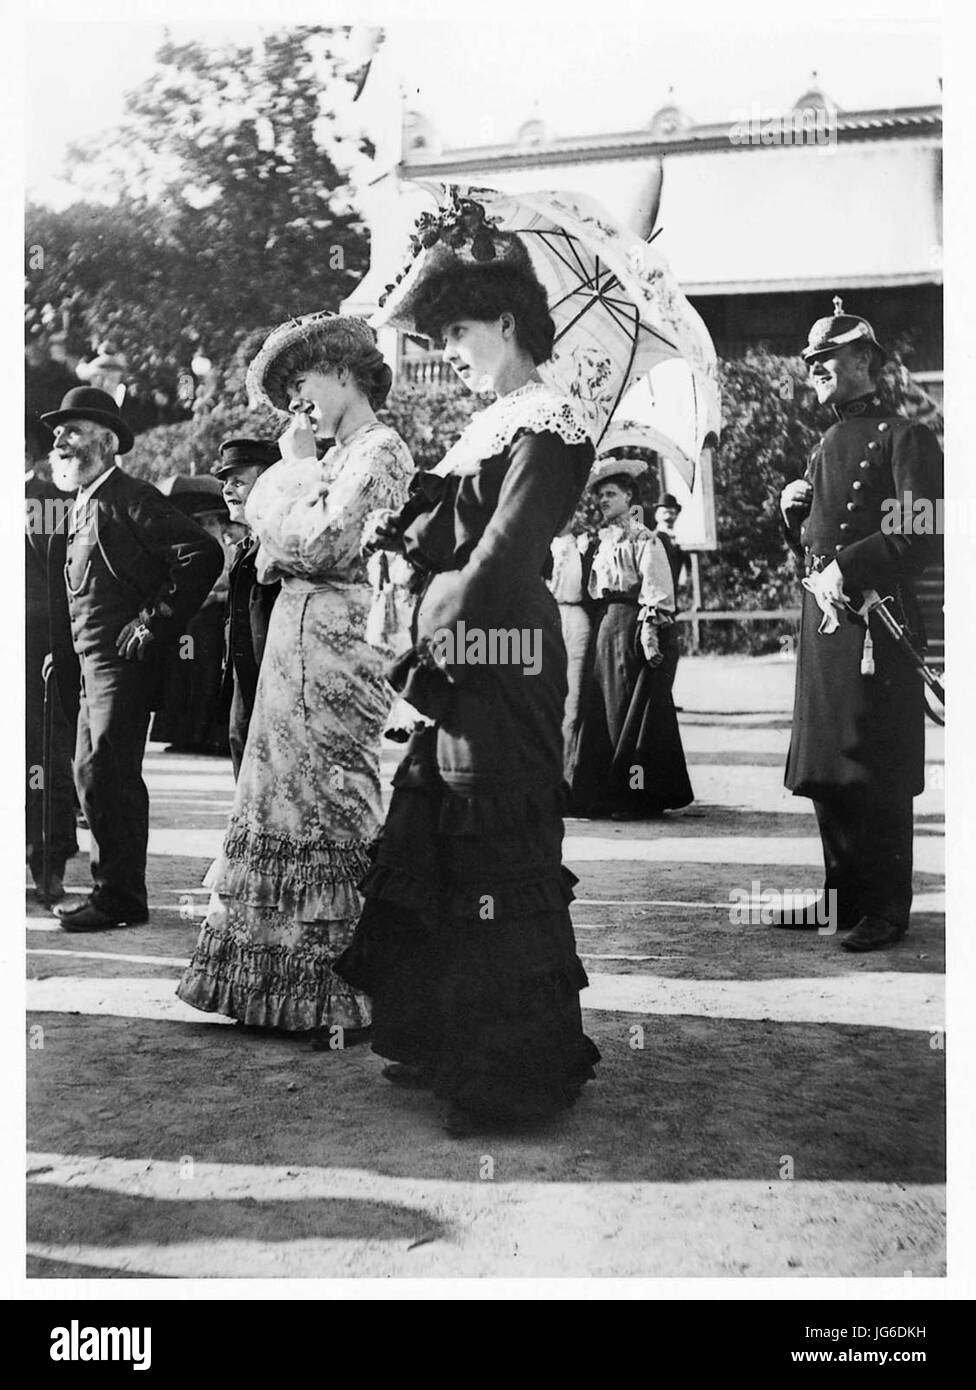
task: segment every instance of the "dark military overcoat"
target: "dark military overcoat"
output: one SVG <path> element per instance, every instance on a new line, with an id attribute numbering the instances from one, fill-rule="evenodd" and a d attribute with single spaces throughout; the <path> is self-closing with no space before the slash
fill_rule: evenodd
<path id="1" fill-rule="evenodd" d="M 941 552 L 942 500 L 942 453 L 930 429 L 893 414 L 873 395 L 837 407 L 836 420 L 810 454 L 807 476 L 814 491 L 808 517 L 795 509 L 786 516 L 788 540 L 809 574 L 836 559 L 843 575 L 845 591 L 858 607 L 865 589 L 893 598 L 895 616 L 907 623 L 918 647 L 925 641 L 912 583 Z M 823 615 L 812 595 L 804 589 L 792 731 L 785 781 L 794 794 L 821 799 L 855 787 L 899 796 L 920 794 L 924 785 L 924 712 L 922 680 L 876 618 L 871 621 L 875 674 L 862 675 L 865 631 L 864 619 L 842 613 L 839 629 L 831 634 L 818 632 Z"/>

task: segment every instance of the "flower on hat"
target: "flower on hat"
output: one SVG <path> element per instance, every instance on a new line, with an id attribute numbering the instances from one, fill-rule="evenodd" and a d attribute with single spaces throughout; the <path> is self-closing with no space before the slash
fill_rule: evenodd
<path id="1" fill-rule="evenodd" d="M 378 302 L 381 308 L 418 258 L 431 251 L 447 252 L 467 264 L 485 264 L 502 260 L 517 260 L 527 263 L 527 255 L 515 234 L 498 232 L 498 219 L 489 217 L 483 205 L 471 197 L 462 196 L 457 185 L 450 185 L 448 192 L 448 202 L 440 207 L 436 213 L 423 212 L 417 220 L 410 239 L 411 263 L 395 276 L 394 282 L 387 285 Z"/>

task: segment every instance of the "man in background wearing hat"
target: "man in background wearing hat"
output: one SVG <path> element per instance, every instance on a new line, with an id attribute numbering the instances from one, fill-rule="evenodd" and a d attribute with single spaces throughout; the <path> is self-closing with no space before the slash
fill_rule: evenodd
<path id="1" fill-rule="evenodd" d="M 664 546 L 672 576 L 675 595 L 675 613 L 681 609 L 678 600 L 680 578 L 688 563 L 688 557 L 676 539 L 674 528 L 682 508 L 673 494 L 665 492 L 660 497 L 654 510 L 653 523 L 650 528 Z M 663 629 L 661 633 L 661 648 L 664 655 L 663 667 L 668 679 L 669 688 L 673 689 L 680 652 L 680 640 L 678 636 L 678 627 L 676 623 Z"/>
<path id="2" fill-rule="evenodd" d="M 72 644 L 64 574 L 66 532 L 65 521 L 73 500 L 35 472 L 35 464 L 46 456 L 54 444 L 53 435 L 35 414 L 27 413 L 25 449 L 26 552 L 25 559 L 25 668 L 27 859 L 35 884 L 35 896 L 48 905 L 64 897 L 63 878 L 67 859 L 78 853 L 71 763 L 78 707 L 78 664 Z M 43 807 L 46 790 L 51 810 L 46 857 L 44 851 Z M 50 739 L 45 760 L 44 715 L 45 693 L 49 703 Z"/>
<path id="3" fill-rule="evenodd" d="M 200 607 L 223 564 L 222 548 L 189 518 L 182 515 L 151 485 L 117 468 L 114 456 L 130 451 L 135 439 L 109 394 L 91 386 L 68 391 L 59 410 L 42 418 L 54 430 L 54 448 L 66 485 L 78 490 L 68 525 L 65 570 L 73 644 L 81 666 L 81 695 L 74 768 L 77 791 L 90 828 L 93 890 L 88 901 L 56 910 L 66 931 L 92 931 L 147 920 L 145 873 L 148 835 L 148 795 L 140 772 L 150 714 L 159 681 L 161 656 L 181 635 L 185 621 Z"/>
<path id="4" fill-rule="evenodd" d="M 894 598 L 895 615 L 917 636 L 922 630 L 911 581 L 941 552 L 941 536 L 912 532 L 912 502 L 942 497 L 942 455 L 936 438 L 926 427 L 890 413 L 876 390 L 885 355 L 866 320 L 843 313 L 840 299 L 834 299 L 835 314 L 814 324 L 804 356 L 819 402 L 832 408 L 835 420 L 811 454 L 805 478 L 785 487 L 780 501 L 790 545 L 803 562 L 805 575 L 792 733 L 785 780 L 792 793 L 813 799 L 823 846 L 826 891 L 836 890 L 836 926 L 848 951 L 867 951 L 888 947 L 907 933 L 912 895 L 913 799 L 924 787 L 924 709 L 922 681 L 875 617 L 868 628 L 860 610 L 869 591 Z"/>
<path id="5" fill-rule="evenodd" d="M 188 621 L 181 636 L 181 659 L 169 662 L 161 699 L 149 733 L 150 741 L 167 743 L 166 753 L 228 756 L 227 711 L 222 701 L 225 625 L 232 544 L 228 542 L 229 514 L 218 483 L 208 475 L 186 479 L 187 487 L 173 486 L 167 495 L 172 505 L 191 518 L 223 547 L 224 568 L 201 606 Z"/>
<path id="6" fill-rule="evenodd" d="M 249 533 L 237 544 L 230 569 L 222 700 L 223 708 L 229 708 L 229 741 L 235 781 L 240 771 L 272 609 L 280 589 L 280 582 L 262 584 L 257 581 L 255 565 L 258 543 Z M 218 461 L 210 471 L 223 483 L 223 495 L 232 521 L 246 524 L 245 503 L 258 477 L 281 457 L 278 444 L 268 441 L 235 437 L 221 443 Z"/>

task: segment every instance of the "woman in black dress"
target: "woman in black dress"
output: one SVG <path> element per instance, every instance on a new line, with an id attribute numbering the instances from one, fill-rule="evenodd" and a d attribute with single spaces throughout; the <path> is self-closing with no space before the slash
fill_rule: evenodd
<path id="1" fill-rule="evenodd" d="M 414 733 L 395 777 L 393 798 L 372 867 L 361 887 L 367 900 L 353 942 L 337 965 L 344 978 L 373 997 L 373 1050 L 392 1061 L 383 1074 L 399 1084 L 429 1088 L 450 1103 L 445 1126 L 452 1135 L 545 1118 L 573 1104 L 600 1054 L 583 1032 L 578 992 L 588 983 L 578 956 L 569 911 L 574 877 L 562 865 L 562 720 L 566 689 L 566 659 L 557 607 L 543 579 L 552 540 L 572 515 L 594 456 L 589 430 L 576 404 L 543 385 L 535 368 L 550 356 L 554 331 L 545 296 L 517 239 L 495 234 L 491 261 L 476 263 L 455 235 L 452 254 L 418 281 L 398 321 L 444 345 L 444 358 L 473 390 L 492 388 L 498 398 L 474 419 L 439 466 L 417 477 L 408 505 L 381 530 L 379 543 L 399 549 L 415 566 L 420 597 L 414 620 L 414 646 L 396 664 L 393 683 L 433 724 Z"/>
<path id="2" fill-rule="evenodd" d="M 580 816 L 632 820 L 659 818 L 665 810 L 682 807 L 693 801 L 665 660 L 668 638 L 664 635 L 674 618 L 674 586 L 666 552 L 660 540 L 644 525 L 637 502 L 637 477 L 646 470 L 646 464 L 609 455 L 600 460 L 590 480 L 606 523 L 589 577 L 589 595 L 600 604 L 594 619 L 586 685 L 583 693 L 572 790 L 573 810 Z"/>

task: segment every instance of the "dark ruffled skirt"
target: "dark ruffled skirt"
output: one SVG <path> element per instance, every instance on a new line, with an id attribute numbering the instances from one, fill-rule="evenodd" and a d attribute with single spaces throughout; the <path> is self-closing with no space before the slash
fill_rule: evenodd
<path id="1" fill-rule="evenodd" d="M 561 865 L 562 823 L 559 794 L 459 794 L 441 781 L 434 758 L 434 730 L 415 734 L 394 780 L 394 796 L 370 869 L 359 888 L 367 899 L 351 944 L 335 963 L 336 974 L 372 997 L 372 1050 L 385 1057 L 430 1071 L 435 1093 L 468 1110 L 499 1120 L 528 1121 L 545 1118 L 572 1105 L 600 1057 L 595 1045 L 583 1034 L 579 992 L 588 982 L 577 952 L 569 911 L 575 877 Z"/>
<path id="2" fill-rule="evenodd" d="M 654 669 L 646 664 L 637 642 L 637 604 L 606 601 L 594 625 L 588 675 L 581 700 L 577 740 L 571 782 L 573 811 L 580 815 L 603 816 L 617 812 L 650 817 L 689 805 L 694 800 L 671 691 L 677 659 L 677 638 L 673 628 L 664 630 L 661 639 L 664 662 Z"/>

